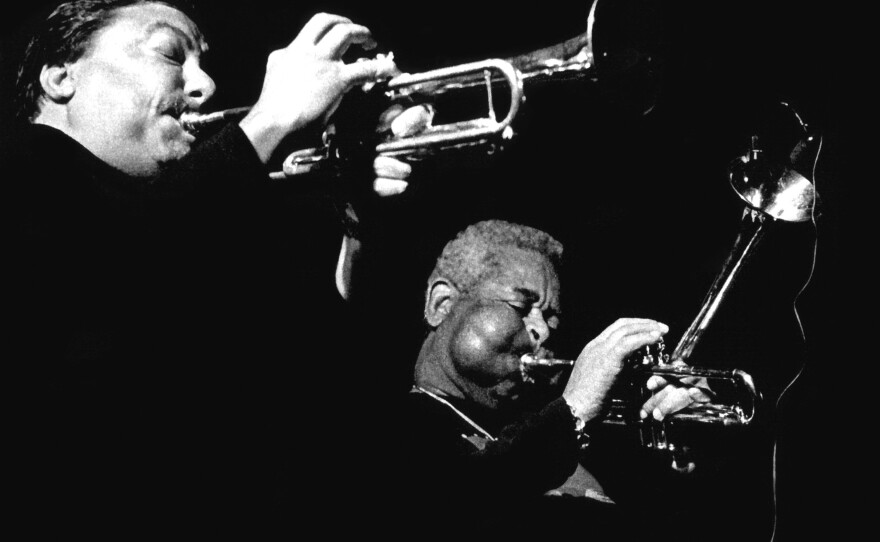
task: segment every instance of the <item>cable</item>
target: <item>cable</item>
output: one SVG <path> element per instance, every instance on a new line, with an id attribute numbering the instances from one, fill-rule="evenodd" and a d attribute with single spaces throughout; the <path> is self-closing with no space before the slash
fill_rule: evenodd
<path id="1" fill-rule="evenodd" d="M 823 143 L 823 139 L 819 135 L 819 143 L 812 167 L 812 177 L 814 196 L 811 203 L 810 220 L 814 230 L 814 238 L 812 260 L 808 276 L 793 300 L 792 307 L 798 326 L 803 344 L 807 343 L 806 334 L 797 307 L 798 301 L 812 280 L 815 271 L 818 252 L 818 225 L 816 219 L 816 206 L 818 198 L 818 186 L 816 174 L 817 166 Z M 777 458 L 778 438 L 774 437 L 772 457 L 772 508 L 773 514 L 772 531 L 770 542 L 775 542 L 777 532 L 778 520 L 777 479 Z M 778 413 L 782 399 L 788 391 L 800 377 L 807 365 L 804 359 L 796 373 L 789 383 L 785 386 L 775 402 L 775 409 Z M 802 127 L 806 130 L 806 126 L 796 112 L 794 113 Z M 787 103 L 781 102 L 787 107 Z M 808 140 L 814 136 L 808 136 Z"/>

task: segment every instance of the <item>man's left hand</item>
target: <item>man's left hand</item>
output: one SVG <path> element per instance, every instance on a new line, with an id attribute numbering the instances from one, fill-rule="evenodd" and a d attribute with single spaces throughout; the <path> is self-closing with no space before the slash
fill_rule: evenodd
<path id="1" fill-rule="evenodd" d="M 407 108 L 395 105 L 384 112 L 376 131 L 390 131 L 393 138 L 401 138 L 417 134 L 429 127 L 433 117 L 433 109 L 426 105 L 419 105 Z M 407 180 L 412 171 L 412 166 L 406 162 L 387 156 L 379 156 L 374 159 L 374 172 L 376 176 L 373 186 L 374 191 L 380 196 L 390 196 L 399 194 L 405 191 L 408 186 Z"/>
<path id="2" fill-rule="evenodd" d="M 661 421 L 667 416 L 684 409 L 695 403 L 705 403 L 711 400 L 712 395 L 704 379 L 686 378 L 678 380 L 665 378 L 658 375 L 653 375 L 647 380 L 646 387 L 653 392 L 651 397 L 643 404 L 640 414 L 641 419 L 647 418 L 650 414 L 655 420 Z M 685 367 L 685 363 L 677 360 L 673 365 Z"/>

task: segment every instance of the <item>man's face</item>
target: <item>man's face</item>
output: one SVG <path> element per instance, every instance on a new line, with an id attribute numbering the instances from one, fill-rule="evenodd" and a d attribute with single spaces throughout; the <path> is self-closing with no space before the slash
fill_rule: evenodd
<path id="1" fill-rule="evenodd" d="M 162 4 L 142 4 L 121 8 L 116 11 L 114 20 L 94 35 L 89 50 L 69 68 L 75 89 L 67 109 L 71 135 L 104 161 L 130 175 L 148 176 L 156 173 L 162 164 L 182 158 L 188 153 L 194 138 L 182 128 L 178 118 L 184 110 L 195 110 L 214 93 L 214 82 L 200 67 L 199 60 L 205 46 L 194 23 L 178 10 Z"/>
<path id="2" fill-rule="evenodd" d="M 520 369 L 520 357 L 526 353 L 536 353 L 542 356 L 552 355 L 542 346 L 559 324 L 559 280 L 555 268 L 547 259 L 533 252 L 510 248 L 504 255 L 499 275 L 483 282 L 466 294 L 461 294 L 455 301 L 442 325 L 449 338 L 449 351 L 454 373 L 453 377 L 467 397 L 488 408 L 501 409 L 511 406 L 521 397 L 523 384 Z"/>

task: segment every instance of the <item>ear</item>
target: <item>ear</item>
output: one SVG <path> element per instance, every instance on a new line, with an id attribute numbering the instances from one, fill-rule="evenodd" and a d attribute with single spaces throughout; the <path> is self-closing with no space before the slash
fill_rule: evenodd
<path id="1" fill-rule="evenodd" d="M 433 328 L 438 327 L 448 315 L 459 293 L 457 289 L 448 281 L 441 278 L 437 278 L 429 285 L 426 297 L 425 312 L 425 321 Z"/>
<path id="2" fill-rule="evenodd" d="M 75 89 L 74 82 L 68 65 L 61 66 L 57 65 L 52 66 L 46 65 L 41 69 L 40 79 L 41 85 L 46 95 L 53 101 L 59 103 L 65 103 L 73 96 Z"/>

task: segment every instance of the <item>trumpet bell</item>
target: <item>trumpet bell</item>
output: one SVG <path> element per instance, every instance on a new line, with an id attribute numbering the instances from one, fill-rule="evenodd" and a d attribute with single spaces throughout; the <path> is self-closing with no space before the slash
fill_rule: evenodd
<path id="1" fill-rule="evenodd" d="M 729 169 L 730 184 L 739 197 L 752 209 L 760 212 L 774 219 L 789 222 L 805 222 L 815 215 L 818 202 L 818 197 L 812 181 L 807 175 L 818 154 L 820 138 L 813 135 L 807 135 L 797 143 L 791 153 L 788 164 L 773 164 L 761 156 L 759 150 L 753 148 L 748 154 L 734 160 Z"/>
<path id="2" fill-rule="evenodd" d="M 656 105 L 663 66 L 663 32 L 658 3 L 654 0 L 593 0 L 588 11 L 586 31 L 565 41 L 510 58 L 505 59 L 521 73 L 523 81 L 531 88 L 547 82 L 581 81 L 597 91 L 603 108 L 610 106 L 618 113 L 648 114 Z"/>
<path id="3" fill-rule="evenodd" d="M 724 265 L 711 286 L 696 318 L 680 339 L 672 355 L 672 359 L 687 361 L 745 264 L 754 252 L 765 232 L 765 223 L 772 223 L 778 220 L 788 222 L 804 222 L 817 216 L 818 196 L 811 178 L 821 145 L 821 137 L 809 133 L 799 115 L 787 105 L 783 104 L 797 120 L 801 136 L 785 158 L 773 152 L 768 153 L 757 147 L 759 136 L 752 136 L 750 149 L 747 154 L 734 160 L 729 167 L 729 179 L 731 187 L 747 205 L 741 224 L 741 229 Z"/>

